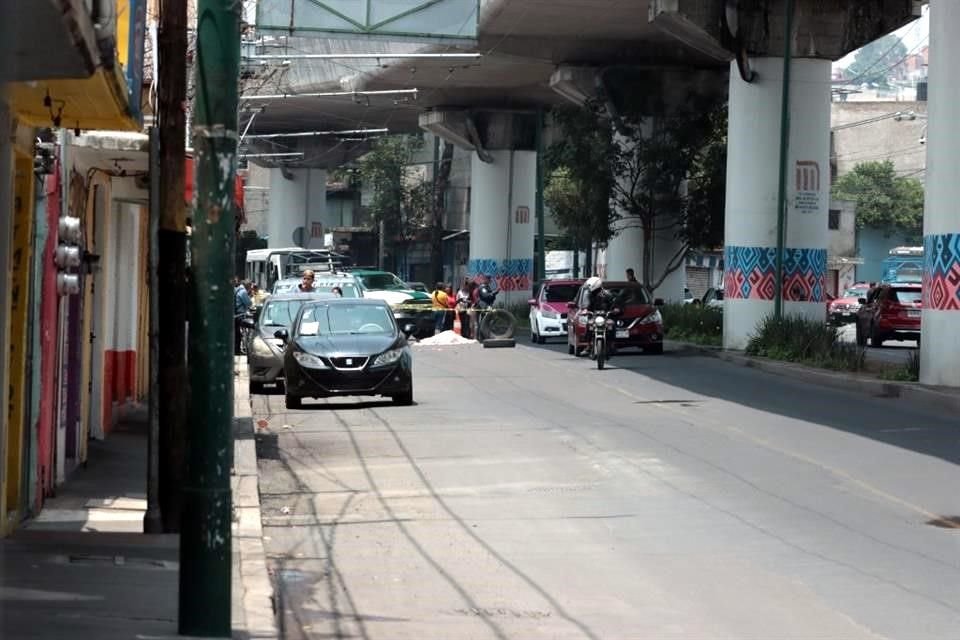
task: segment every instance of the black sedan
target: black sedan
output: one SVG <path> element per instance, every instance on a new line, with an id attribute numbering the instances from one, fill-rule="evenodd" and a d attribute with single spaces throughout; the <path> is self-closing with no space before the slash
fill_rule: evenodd
<path id="1" fill-rule="evenodd" d="M 303 398 L 323 398 L 335 396 L 388 396 L 398 405 L 413 405 L 412 354 L 407 342 L 407 333 L 416 329 L 411 325 L 399 330 L 389 305 L 383 301 L 372 299 L 333 299 L 303 304 L 290 330 L 279 329 L 274 336 L 285 343 L 284 356 L 285 397 L 287 409 L 301 408 Z"/>

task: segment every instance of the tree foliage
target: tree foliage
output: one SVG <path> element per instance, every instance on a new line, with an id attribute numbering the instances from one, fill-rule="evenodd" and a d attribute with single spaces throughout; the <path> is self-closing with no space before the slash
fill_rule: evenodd
<path id="1" fill-rule="evenodd" d="M 558 225 L 572 240 L 577 248 L 588 248 L 592 242 L 606 242 L 611 236 L 609 203 L 613 177 L 611 162 L 613 145 L 609 124 L 593 108 L 565 107 L 554 111 L 551 115 L 559 133 L 558 139 L 547 148 L 545 155 L 547 177 L 544 192 L 544 201 L 550 209 Z"/>
<path id="2" fill-rule="evenodd" d="M 892 68 L 904 60 L 908 53 L 907 48 L 898 37 L 891 33 L 866 45 L 857 51 L 853 62 L 847 67 L 845 75 L 847 79 L 858 84 L 864 83 L 886 88 L 889 87 L 889 78 Z"/>
<path id="3" fill-rule="evenodd" d="M 922 225 L 924 205 L 924 187 L 916 178 L 898 176 L 893 161 L 886 160 L 860 163 L 853 170 L 837 179 L 832 188 L 833 198 L 857 202 L 856 218 L 858 228 L 869 227 L 919 238 L 922 234 Z"/>
<path id="4" fill-rule="evenodd" d="M 374 144 L 372 150 L 360 160 L 359 169 L 365 187 L 372 191 L 370 213 L 377 224 L 383 223 L 385 237 L 390 240 L 386 244 L 398 245 L 409 242 L 418 230 L 426 226 L 432 217 L 433 205 L 433 188 L 430 182 L 420 177 L 411 169 L 416 153 L 423 148 L 423 140 L 418 136 L 398 135 L 379 138 Z"/>
<path id="5" fill-rule="evenodd" d="M 622 113 L 613 146 L 613 169 L 617 178 L 613 183 L 611 203 L 618 228 L 638 227 L 642 229 L 641 268 L 643 286 L 651 293 L 661 285 L 667 276 L 681 267 L 689 250 L 694 247 L 712 247 L 722 243 L 726 164 L 726 104 L 691 100 L 691 108 L 670 117 L 646 118 L 638 114 Z M 678 249 L 658 271 L 654 270 L 654 241 L 666 233 L 680 240 Z"/>

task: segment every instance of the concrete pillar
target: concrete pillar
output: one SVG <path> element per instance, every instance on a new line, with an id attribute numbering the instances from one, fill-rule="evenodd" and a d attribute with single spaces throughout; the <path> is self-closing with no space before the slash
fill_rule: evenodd
<path id="1" fill-rule="evenodd" d="M 485 163 L 474 153 L 471 158 L 470 237 L 468 276 L 486 275 L 492 277 L 502 292 L 498 297 L 498 303 L 511 304 L 527 300 L 532 293 L 533 259 L 535 228 L 536 151 L 496 150 L 487 152 L 493 157 L 493 163 Z"/>
<path id="2" fill-rule="evenodd" d="M 327 172 L 323 169 L 309 169 L 305 168 L 289 169 L 272 168 L 270 172 L 270 187 L 267 223 L 268 248 L 282 248 L 296 246 L 307 248 L 323 248 L 323 235 L 328 229 L 326 222 L 326 192 Z"/>
<path id="3" fill-rule="evenodd" d="M 742 349 L 760 321 L 774 311 L 779 156 L 783 63 L 778 57 L 750 60 L 758 78 L 752 83 L 742 81 L 735 62 L 731 64 L 730 78 L 724 274 L 724 348 Z M 825 319 L 825 286 L 828 242 L 830 90 L 831 64 L 829 60 L 795 59 L 791 68 L 790 133 L 787 160 L 787 197 L 783 284 L 784 314 L 800 314 L 816 321 Z"/>
<path id="4" fill-rule="evenodd" d="M 956 207 L 960 199 L 960 154 L 956 144 L 960 137 L 960 80 L 953 65 L 960 53 L 956 32 L 960 27 L 960 5 L 954 0 L 935 0 L 931 5 L 930 37 L 929 100 L 928 106 L 926 198 L 924 216 L 924 267 L 920 382 L 933 385 L 960 387 L 960 250 L 960 216 Z"/>

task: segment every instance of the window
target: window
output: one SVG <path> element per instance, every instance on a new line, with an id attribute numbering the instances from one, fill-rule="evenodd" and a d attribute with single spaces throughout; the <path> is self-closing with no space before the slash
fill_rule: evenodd
<path id="1" fill-rule="evenodd" d="M 840 230 L 840 221 L 841 211 L 838 209 L 829 209 L 828 228 L 830 230 Z"/>

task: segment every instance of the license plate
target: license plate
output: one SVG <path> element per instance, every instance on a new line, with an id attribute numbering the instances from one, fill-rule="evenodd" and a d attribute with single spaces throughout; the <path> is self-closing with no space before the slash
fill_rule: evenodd
<path id="1" fill-rule="evenodd" d="M 624 339 L 629 338 L 629 330 L 617 330 L 616 333 L 616 338 L 620 339 Z"/>
<path id="2" fill-rule="evenodd" d="M 908 310 L 908 317 L 915 318 L 917 318 L 921 317 L 921 311 L 919 310 Z"/>

